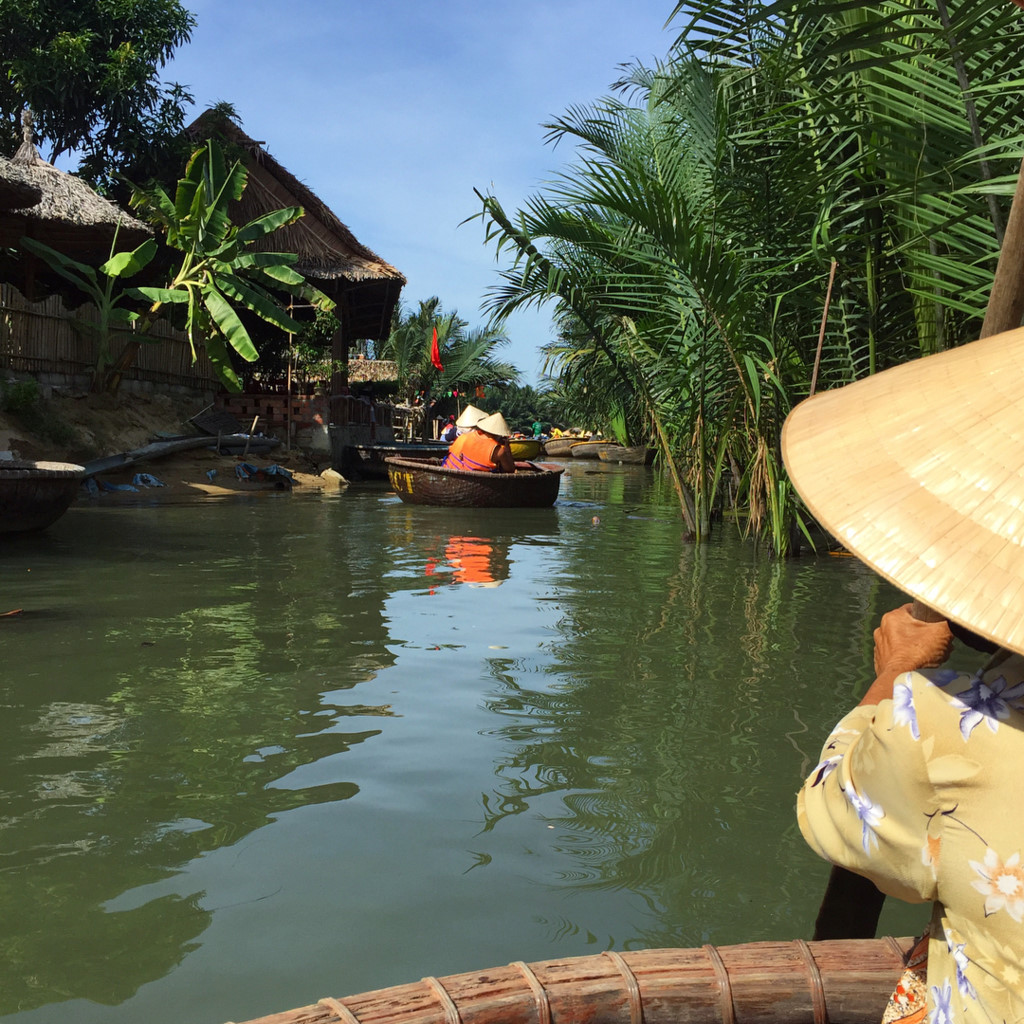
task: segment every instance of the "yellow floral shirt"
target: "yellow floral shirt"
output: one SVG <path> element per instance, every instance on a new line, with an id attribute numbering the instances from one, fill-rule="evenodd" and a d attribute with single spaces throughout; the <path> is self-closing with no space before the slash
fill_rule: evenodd
<path id="1" fill-rule="evenodd" d="M 896 680 L 893 698 L 874 706 L 858 706 L 840 721 L 824 746 L 821 759 L 798 795 L 798 822 L 806 841 L 825 859 L 867 876 L 886 894 L 911 902 L 935 901 L 928 953 L 928 1024 L 973 1024 L 983 1022 L 1024 1023 L 1024 725 L 1024 656 L 1000 651 L 975 677 L 941 669 L 907 673 Z"/>

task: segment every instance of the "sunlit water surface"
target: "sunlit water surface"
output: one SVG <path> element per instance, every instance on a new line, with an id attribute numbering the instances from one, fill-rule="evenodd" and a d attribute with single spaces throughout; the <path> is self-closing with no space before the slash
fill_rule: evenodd
<path id="1" fill-rule="evenodd" d="M 419 978 L 605 950 L 809 937 L 828 869 L 805 848 L 794 823 L 793 795 L 836 717 L 857 699 L 869 675 L 873 624 L 899 597 L 851 558 L 826 557 L 775 564 L 726 529 L 700 548 L 684 542 L 669 488 L 651 469 L 571 463 L 554 509 L 473 511 L 406 507 L 382 486 L 354 487 L 334 497 L 267 496 L 245 501 L 130 508 L 77 507 L 43 535 L 3 542 L 0 610 L 24 608 L 22 616 L 0 620 L 0 1013 L 3 1024 L 215 1024 Z M 901 935 L 919 927 L 921 911 L 889 906 L 882 926 Z"/>

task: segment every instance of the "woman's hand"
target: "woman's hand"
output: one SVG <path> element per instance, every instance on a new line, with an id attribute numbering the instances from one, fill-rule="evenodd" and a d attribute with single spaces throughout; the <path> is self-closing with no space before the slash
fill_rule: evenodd
<path id="1" fill-rule="evenodd" d="M 859 703 L 872 706 L 892 697 L 894 680 L 904 672 L 925 668 L 936 667 L 944 662 L 951 653 L 953 638 L 946 621 L 928 622 L 914 618 L 911 612 L 912 605 L 908 603 L 883 615 L 880 625 L 874 632 L 874 665 L 877 677 Z"/>
<path id="2" fill-rule="evenodd" d="M 916 669 L 937 667 L 947 660 L 951 652 L 953 637 L 946 621 L 928 622 L 914 618 L 911 612 L 912 605 L 908 603 L 883 615 L 879 628 L 874 631 L 874 665 L 876 673 L 891 672 L 895 674 Z"/>

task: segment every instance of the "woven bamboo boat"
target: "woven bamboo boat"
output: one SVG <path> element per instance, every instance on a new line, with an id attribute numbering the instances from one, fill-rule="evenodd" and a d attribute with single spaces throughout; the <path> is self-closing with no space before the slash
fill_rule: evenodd
<path id="1" fill-rule="evenodd" d="M 509 445 L 514 459 L 519 460 L 529 460 L 534 459 L 541 455 L 544 451 L 544 442 L 539 439 L 529 438 L 509 438 Z"/>
<path id="2" fill-rule="evenodd" d="M 598 451 L 599 460 L 613 463 L 652 465 L 655 453 L 655 449 L 644 446 L 609 446 Z"/>
<path id="3" fill-rule="evenodd" d="M 750 943 L 732 946 L 614 952 L 528 964 L 519 962 L 486 971 L 434 978 L 338 999 L 322 998 L 318 1003 L 252 1020 L 248 1024 L 589 1024 L 877 1024 L 914 940 L 889 938 L 879 939 Z"/>
<path id="4" fill-rule="evenodd" d="M 616 448 L 621 447 L 616 442 L 595 440 L 593 441 L 582 441 L 574 443 L 570 448 L 570 452 L 573 458 L 589 459 L 596 460 L 598 459 L 602 450 L 609 448 Z"/>
<path id="5" fill-rule="evenodd" d="M 0 533 L 17 533 L 43 530 L 63 516 L 79 491 L 85 472 L 83 467 L 77 464 L 57 462 L 5 461 L 0 464 Z"/>
<path id="6" fill-rule="evenodd" d="M 564 436 L 556 438 L 550 438 L 544 442 L 543 446 L 544 454 L 548 457 L 571 457 L 571 446 L 580 442 L 580 438 L 571 436 Z"/>
<path id="7" fill-rule="evenodd" d="M 520 462 L 514 474 L 476 472 L 442 468 L 441 460 L 413 460 L 388 457 L 387 462 L 390 483 L 403 502 L 414 504 L 462 507 L 547 507 L 553 504 L 558 494 L 563 468 Z"/>

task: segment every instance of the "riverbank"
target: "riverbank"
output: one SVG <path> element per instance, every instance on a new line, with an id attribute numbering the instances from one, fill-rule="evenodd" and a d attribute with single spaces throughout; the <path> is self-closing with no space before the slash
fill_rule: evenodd
<path id="1" fill-rule="evenodd" d="M 116 396 L 81 394 L 58 394 L 26 402 L 16 412 L 0 411 L 0 452 L 11 452 L 11 458 L 84 464 L 98 458 L 140 448 L 159 438 L 196 433 L 189 419 L 202 411 L 199 402 L 164 395 L 144 396 Z M 265 473 L 273 464 L 288 470 L 294 489 L 306 493 L 344 486 L 343 478 L 330 472 L 327 456 L 319 459 L 299 449 L 287 452 L 281 444 L 266 454 L 249 453 L 245 458 L 202 448 L 151 459 L 98 475 L 98 494 L 91 500 L 85 488 L 80 499 L 115 504 L 137 501 L 142 491 L 148 501 L 185 501 L 206 496 L 220 497 L 266 490 L 280 490 L 288 485 L 279 474 Z M 138 473 L 155 478 L 162 486 L 135 485 L 136 491 L 104 489 L 103 484 L 118 488 L 130 485 Z M 254 474 L 237 471 L 242 461 L 258 471 Z"/>

